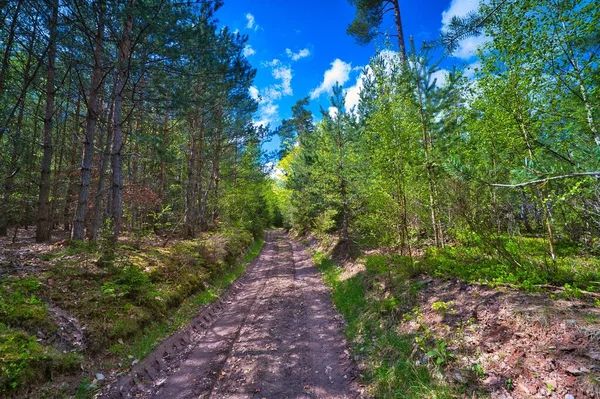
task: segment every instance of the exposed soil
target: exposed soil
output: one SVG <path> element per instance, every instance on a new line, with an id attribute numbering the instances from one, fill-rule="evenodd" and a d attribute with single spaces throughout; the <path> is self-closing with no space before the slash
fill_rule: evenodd
<path id="1" fill-rule="evenodd" d="M 600 309 L 591 303 L 579 300 L 551 299 L 547 293 L 533 294 L 506 288 L 494 288 L 455 281 L 430 279 L 428 284 L 419 292 L 419 316 L 398 326 L 406 332 L 423 335 L 425 329 L 447 342 L 449 350 L 456 356 L 445 371 L 449 379 L 470 386 L 473 395 L 489 395 L 493 398 L 600 398 Z M 482 366 L 477 376 L 477 365 Z M 447 304 L 441 309 L 441 302 Z"/>
<path id="2" fill-rule="evenodd" d="M 353 398 L 362 396 L 356 380 L 358 376 L 343 336 L 343 321 L 332 305 L 328 291 L 322 282 L 312 261 L 301 245 L 291 240 L 280 231 L 268 232 L 262 254 L 249 266 L 247 271 L 218 302 L 203 310 L 188 327 L 178 332 L 162 343 L 156 351 L 134 367 L 131 373 L 113 381 L 100 397 L 173 398 Z"/>

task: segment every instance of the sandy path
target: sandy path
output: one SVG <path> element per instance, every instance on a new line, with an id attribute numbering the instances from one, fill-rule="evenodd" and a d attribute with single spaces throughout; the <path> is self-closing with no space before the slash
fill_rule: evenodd
<path id="1" fill-rule="evenodd" d="M 311 259 L 300 245 L 278 231 L 267 232 L 265 244 L 260 256 L 249 266 L 247 271 L 220 301 L 200 313 L 189 327 L 169 338 L 151 355 L 135 367 L 132 373 L 114 384 L 105 397 L 174 398 L 180 399 L 195 398 L 355 398 L 360 396 L 354 368 L 342 333 L 342 320 L 333 307 L 328 291 L 322 282 Z"/>

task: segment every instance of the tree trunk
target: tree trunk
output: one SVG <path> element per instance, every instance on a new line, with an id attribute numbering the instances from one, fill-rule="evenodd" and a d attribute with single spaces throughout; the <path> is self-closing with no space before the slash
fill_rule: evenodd
<path id="1" fill-rule="evenodd" d="M 104 196 L 106 177 L 106 173 L 110 159 L 111 153 L 110 151 L 111 147 L 112 134 L 111 133 L 112 129 L 108 128 L 106 130 L 106 139 L 102 155 L 100 162 L 98 182 L 96 195 L 94 201 L 94 211 L 92 219 L 92 225 L 88 237 L 91 240 L 97 240 L 99 237 L 99 232 L 103 225 L 106 214 L 105 208 L 102 205 Z M 114 104 L 110 107 L 108 120 L 111 120 L 114 108 Z M 100 142 L 103 137 L 99 137 Z"/>
<path id="2" fill-rule="evenodd" d="M 51 5 L 52 9 L 52 15 L 49 21 L 49 37 L 48 60 L 46 87 L 46 104 L 44 122 L 43 154 L 42 158 L 37 222 L 36 231 L 36 242 L 42 242 L 49 241 L 51 237 L 50 215 L 51 211 L 49 196 L 50 196 L 50 179 L 52 156 L 53 151 L 52 142 L 52 135 L 55 95 L 56 91 L 55 86 L 55 72 L 56 44 L 58 13 L 58 0 L 54 0 Z"/>
<path id="3" fill-rule="evenodd" d="M 161 166 L 160 179 L 159 196 L 161 200 L 161 203 L 164 203 L 164 196 L 166 189 L 165 185 L 166 183 L 166 164 L 165 159 L 167 150 L 169 127 L 169 92 L 167 96 L 165 108 L 165 112 L 163 122 L 162 136 L 161 145 Z"/>
<path id="4" fill-rule="evenodd" d="M 87 103 L 87 110 L 86 123 L 84 137 L 84 147 L 81 170 L 81 180 L 77 205 L 73 223 L 71 238 L 75 240 L 83 240 L 84 234 L 90 183 L 91 179 L 91 171 L 94 149 L 93 141 L 98 114 L 98 100 L 101 89 L 103 75 L 102 64 L 102 55 L 104 28 L 105 8 L 105 0 L 98 0 L 98 27 L 94 42 L 94 65 L 93 69 L 89 95 Z"/>
<path id="5" fill-rule="evenodd" d="M 217 129 L 217 133 L 215 139 L 216 144 L 214 157 L 213 164 L 213 173 L 212 171 L 213 179 L 213 191 L 214 205 L 212 209 L 211 225 L 216 225 L 216 222 L 219 215 L 219 189 L 220 175 L 221 145 L 221 128 L 220 125 Z M 221 107 L 218 112 L 219 123 L 221 123 L 222 113 Z"/>
<path id="6" fill-rule="evenodd" d="M 129 67 L 129 61 L 131 50 L 130 36 L 132 31 L 133 21 L 132 8 L 134 4 L 134 0 L 128 0 L 126 7 L 126 11 L 127 17 L 124 24 L 122 37 L 118 47 L 117 75 L 116 82 L 115 100 L 113 118 L 113 138 L 111 163 L 112 171 L 112 202 L 111 215 L 114 239 L 117 240 L 121 231 L 122 219 L 123 168 L 122 151 L 124 142 L 123 137 L 123 127 L 122 108 L 123 94 L 128 77 Z"/>
<path id="7" fill-rule="evenodd" d="M 79 132 L 80 128 L 79 124 L 81 105 L 81 96 L 78 94 L 74 120 L 74 124 L 71 136 L 70 158 L 67 178 L 68 178 L 66 199 L 65 200 L 65 206 L 63 210 L 64 230 L 69 232 L 71 228 L 70 219 L 72 218 L 71 211 L 71 204 L 76 192 L 76 180 L 74 175 L 76 168 L 77 150 L 79 139 Z"/>
<path id="8" fill-rule="evenodd" d="M 400 9 L 399 0 L 392 0 L 393 5 L 395 14 L 394 19 L 395 17 L 395 23 L 397 31 L 398 44 L 399 48 L 399 53 L 402 63 L 405 63 L 407 58 L 406 53 L 403 31 L 403 26 L 401 16 L 401 11 Z"/>
<path id="9" fill-rule="evenodd" d="M 190 154 L 188 160 L 187 185 L 186 186 L 186 205 L 184 218 L 185 232 L 185 238 L 193 238 L 195 233 L 194 225 L 196 200 L 195 195 L 196 173 L 195 169 L 196 157 L 195 118 L 192 118 L 191 124 L 192 136 L 190 144 Z"/>
<path id="10" fill-rule="evenodd" d="M 348 255 L 350 247 L 349 234 L 349 210 L 347 194 L 347 182 L 345 177 L 344 162 L 344 145 L 342 133 L 342 127 L 340 126 L 339 115 L 336 116 L 337 126 L 337 132 L 336 143 L 338 151 L 338 170 L 340 181 L 340 192 L 342 207 L 342 221 L 340 241 L 343 254 Z"/>
<path id="11" fill-rule="evenodd" d="M 434 179 L 432 168 L 431 152 L 432 142 L 427 126 L 427 123 L 424 112 L 422 93 L 419 78 L 415 73 L 415 81 L 418 98 L 419 113 L 422 131 L 423 149 L 425 161 L 425 167 L 428 184 L 429 203 L 431 220 L 434 238 L 434 242 L 436 246 L 444 246 L 443 235 L 441 231 L 441 225 L 438 221 L 436 197 L 437 199 L 437 190 Z"/>
<path id="12" fill-rule="evenodd" d="M 56 199 L 56 200 L 51 203 L 51 229 L 55 229 L 62 220 L 60 219 L 61 215 L 56 215 L 59 202 L 57 199 L 62 197 L 60 191 L 64 181 L 62 178 L 63 174 L 63 163 L 65 156 L 66 140 L 68 129 L 68 118 L 64 116 L 64 120 L 61 129 L 57 128 L 56 142 L 60 140 L 59 151 L 55 152 L 54 169 L 54 180 L 52 188 L 52 198 Z M 69 112 L 71 96 L 68 96 L 64 110 L 65 116 Z M 69 87 L 69 93 L 71 88 Z"/>

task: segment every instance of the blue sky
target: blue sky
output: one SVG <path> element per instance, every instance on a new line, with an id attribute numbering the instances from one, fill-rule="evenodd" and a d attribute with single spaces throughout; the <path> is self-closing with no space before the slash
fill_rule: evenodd
<path id="1" fill-rule="evenodd" d="M 345 0 L 307 0 L 303 1 L 245 0 L 225 0 L 225 5 L 216 13 L 220 23 L 249 36 L 246 56 L 257 70 L 257 77 L 250 93 L 260 100 L 259 111 L 255 118 L 256 123 L 269 124 L 272 128 L 291 115 L 291 107 L 297 100 L 307 96 L 311 97 L 310 109 L 319 120 L 320 107 L 328 108 L 330 88 L 338 81 L 346 90 L 346 102 L 348 106 L 355 103 L 360 89 L 360 76 L 362 69 L 383 43 L 383 38 L 378 42 L 364 47 L 355 43 L 354 39 L 346 34 L 346 28 L 354 17 L 354 8 Z M 463 15 L 476 8 L 478 0 L 446 0 L 408 1 L 400 0 L 406 41 L 411 34 L 418 46 L 424 40 L 435 39 L 444 25 L 454 15 Z M 472 54 L 482 39 L 472 38 L 463 42 L 453 57 L 447 57 L 441 64 L 442 68 L 451 69 L 454 64 L 470 65 L 476 61 Z M 380 30 L 395 33 L 391 16 L 383 25 Z M 278 147 L 278 141 L 277 138 L 263 146 L 270 151 Z M 443 70 L 439 80 L 443 82 Z M 395 38 L 391 38 L 391 43 L 395 43 Z"/>

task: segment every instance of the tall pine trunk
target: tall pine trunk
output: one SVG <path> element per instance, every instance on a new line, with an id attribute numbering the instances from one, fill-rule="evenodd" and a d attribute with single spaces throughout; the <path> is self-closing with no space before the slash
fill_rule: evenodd
<path id="1" fill-rule="evenodd" d="M 196 175 L 195 171 L 196 149 L 196 144 L 195 133 L 192 133 L 192 137 L 190 144 L 190 153 L 188 161 L 187 183 L 186 187 L 185 210 L 184 220 L 185 230 L 185 238 L 193 238 L 195 233 L 194 225 L 195 217 L 195 210 L 196 200 L 195 195 Z M 192 121 L 192 132 L 194 131 L 195 123 Z"/>
<path id="2" fill-rule="evenodd" d="M 71 211 L 73 198 L 74 198 L 77 190 L 75 173 L 76 169 L 78 138 L 80 128 L 79 124 L 80 120 L 81 100 L 81 95 L 78 93 L 74 119 L 74 125 L 71 132 L 70 153 L 69 165 L 67 175 L 68 182 L 67 183 L 67 190 L 63 212 L 64 230 L 68 232 L 71 228 L 70 220 L 72 219 Z"/>
<path id="3" fill-rule="evenodd" d="M 122 151 L 124 142 L 123 137 L 123 123 L 122 110 L 123 94 L 128 77 L 129 67 L 129 61 L 131 49 L 130 37 L 133 25 L 133 10 L 134 0 L 128 0 L 126 7 L 126 11 L 127 17 L 124 24 L 122 37 L 118 47 L 118 52 L 116 86 L 113 119 L 113 137 L 111 162 L 112 174 L 112 201 L 111 215 L 114 239 L 117 239 L 121 231 L 122 224 L 123 166 Z"/>
<path id="4" fill-rule="evenodd" d="M 44 122 L 43 154 L 42 158 L 37 222 L 36 231 L 36 242 L 42 242 L 49 241 L 51 237 L 51 227 L 50 184 L 51 165 L 53 149 L 52 144 L 52 135 L 55 95 L 55 74 L 56 44 L 58 13 L 58 0 L 54 0 L 51 5 L 52 9 L 52 15 L 50 19 L 48 28 L 49 34 L 48 62 L 46 88 L 46 104 Z"/>
<path id="5" fill-rule="evenodd" d="M 98 100 L 102 85 L 103 74 L 102 61 L 105 9 L 105 0 L 98 0 L 98 22 L 97 31 L 94 40 L 94 64 L 89 95 L 87 101 L 87 112 L 84 136 L 84 148 L 81 169 L 81 179 L 78 200 L 73 223 L 71 238 L 75 240 L 83 240 L 84 235 L 90 184 L 91 180 L 91 172 L 94 150 L 94 137 L 98 114 Z"/>
<path id="6" fill-rule="evenodd" d="M 0 99 L 2 99 L 6 88 L 6 79 L 8 71 L 10 64 L 10 54 L 14 43 L 19 14 L 24 0 L 19 0 L 16 5 L 13 15 L 7 39 L 6 39 L 4 51 L 0 68 Z M 0 128 L 0 140 L 2 137 L 2 131 Z"/>
<path id="7" fill-rule="evenodd" d="M 106 209 L 102 206 L 105 195 L 105 188 L 107 171 L 111 153 L 110 152 L 112 136 L 112 130 L 108 127 L 106 130 L 106 138 L 98 171 L 99 171 L 98 182 L 95 199 L 94 200 L 94 212 L 92 218 L 92 223 L 90 231 L 88 235 L 89 239 L 96 240 L 99 238 L 99 232 L 102 226 L 106 216 Z M 112 113 L 114 112 L 114 104 L 110 107 L 108 120 L 111 120 Z M 102 136 L 98 138 L 101 143 L 102 140 Z"/>
<path id="8" fill-rule="evenodd" d="M 399 2 L 399 0 L 392 0 L 395 15 L 394 16 L 395 25 L 396 25 L 398 43 L 399 49 L 399 53 L 402 63 L 405 63 L 407 58 L 406 55 L 406 51 L 403 32 L 403 27 Z"/>

